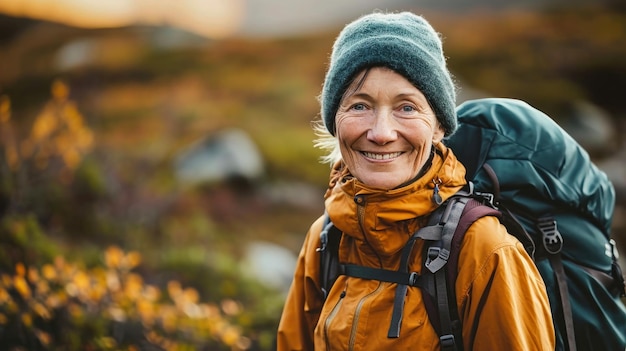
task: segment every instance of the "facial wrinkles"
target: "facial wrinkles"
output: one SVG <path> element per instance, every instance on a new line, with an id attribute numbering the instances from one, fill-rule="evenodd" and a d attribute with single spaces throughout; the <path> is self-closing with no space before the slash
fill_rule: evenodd
<path id="1" fill-rule="evenodd" d="M 438 143 L 443 135 L 443 130 L 439 123 L 437 122 L 437 118 L 433 115 L 429 114 L 429 118 L 424 118 L 424 122 L 432 132 L 431 140 L 425 139 L 422 140 L 421 149 L 416 151 L 418 155 L 415 159 L 414 165 L 414 169 L 418 172 L 422 169 L 429 158 L 434 144 Z"/>
<path id="2" fill-rule="evenodd" d="M 423 145 L 422 145 L 420 150 L 416 150 L 418 157 L 415 158 L 414 163 L 413 169 L 417 172 L 419 172 L 422 168 L 430 155 L 430 149 L 432 146 L 432 144 L 425 141 L 424 141 Z M 414 176 L 418 174 L 416 173 Z"/>
<path id="3" fill-rule="evenodd" d="M 390 70 L 372 69 L 369 73 L 350 94 L 343 97 L 336 116 L 337 136 L 339 140 L 342 156 L 351 173 L 366 184 L 390 189 L 410 181 L 417 176 L 430 155 L 432 144 L 440 139 L 442 135 L 435 116 L 422 94 L 402 77 Z M 353 108 L 362 104 L 359 108 Z"/>
<path id="4" fill-rule="evenodd" d="M 336 121 L 338 126 L 337 131 L 337 137 L 340 142 L 340 148 L 344 150 L 348 150 L 352 147 L 347 143 L 345 138 L 343 138 L 341 134 L 342 130 L 339 126 L 342 119 L 338 118 L 337 119 Z M 353 165 L 357 163 L 354 156 L 356 154 L 349 152 L 342 152 L 342 159 L 343 157 L 345 163 L 349 165 Z"/>

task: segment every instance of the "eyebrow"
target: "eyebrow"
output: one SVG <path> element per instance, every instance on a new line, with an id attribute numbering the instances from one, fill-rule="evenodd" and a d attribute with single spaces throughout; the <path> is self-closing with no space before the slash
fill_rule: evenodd
<path id="1" fill-rule="evenodd" d="M 419 100 L 420 103 L 428 103 L 427 99 L 422 95 L 415 93 L 410 92 L 412 93 L 401 93 L 393 97 L 394 100 L 399 100 L 411 98 Z M 374 99 L 375 98 L 371 95 L 365 92 L 358 91 L 346 97 L 346 99 L 353 97 L 355 97 L 370 100 Z"/>
<path id="2" fill-rule="evenodd" d="M 358 92 L 358 91 L 348 96 L 346 96 L 346 100 L 347 99 L 354 97 L 370 99 L 374 99 L 373 98 L 370 94 L 362 92 Z"/>
<path id="3" fill-rule="evenodd" d="M 401 93 L 396 96 L 396 98 L 405 98 L 412 97 L 420 99 L 418 100 L 422 100 L 426 101 L 425 96 L 424 98 L 423 94 L 413 93 Z"/>

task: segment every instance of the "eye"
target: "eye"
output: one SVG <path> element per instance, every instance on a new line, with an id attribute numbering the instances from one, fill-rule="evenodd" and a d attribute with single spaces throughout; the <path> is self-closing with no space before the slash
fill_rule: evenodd
<path id="1" fill-rule="evenodd" d="M 366 106 L 362 103 L 357 103 L 351 106 L 352 111 L 353 110 L 362 111 L 366 109 Z"/>
<path id="2" fill-rule="evenodd" d="M 401 108 L 402 112 L 406 112 L 408 113 L 416 111 L 415 107 L 414 107 L 410 105 L 403 105 Z"/>

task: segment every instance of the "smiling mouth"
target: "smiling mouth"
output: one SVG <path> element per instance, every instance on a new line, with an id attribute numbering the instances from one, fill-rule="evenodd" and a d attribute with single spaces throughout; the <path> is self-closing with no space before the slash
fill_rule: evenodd
<path id="1" fill-rule="evenodd" d="M 366 157 L 371 159 L 382 160 L 386 160 L 393 159 L 399 157 L 402 153 L 403 152 L 383 153 L 384 154 L 378 153 L 366 152 L 362 152 L 362 154 Z"/>

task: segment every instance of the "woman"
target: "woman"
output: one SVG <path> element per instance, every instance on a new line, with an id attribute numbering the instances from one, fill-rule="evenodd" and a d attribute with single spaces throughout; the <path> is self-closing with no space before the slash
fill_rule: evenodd
<path id="1" fill-rule="evenodd" d="M 465 169 L 441 140 L 455 131 L 455 88 L 446 66 L 439 36 L 422 17 L 407 12 L 396 14 L 375 13 L 363 17 L 345 27 L 335 42 L 321 97 L 321 116 L 326 135 L 321 137 L 319 145 L 331 149 L 326 161 L 334 162 L 325 199 L 326 212 L 336 227 L 344 233 L 338 253 L 341 262 L 396 271 L 400 265 L 401 250 L 412 234 L 426 223 L 430 214 L 445 200 L 465 185 Z M 320 232 L 323 224 L 321 218 L 311 226 L 300 253 L 295 275 L 284 309 L 278 332 L 278 350 L 440 350 L 440 340 L 427 315 L 420 288 L 410 286 L 406 295 L 398 338 L 387 337 L 396 284 L 340 275 L 325 300 L 320 292 L 319 263 Z M 465 350 L 554 350 L 554 333 L 547 296 L 541 277 L 520 243 L 493 217 L 482 217 L 467 230 L 460 253 L 458 276 L 455 287 L 458 310 L 462 325 L 462 345 Z M 413 250 L 415 258 L 410 262 L 410 271 L 421 272 L 422 241 L 418 240 Z"/>

